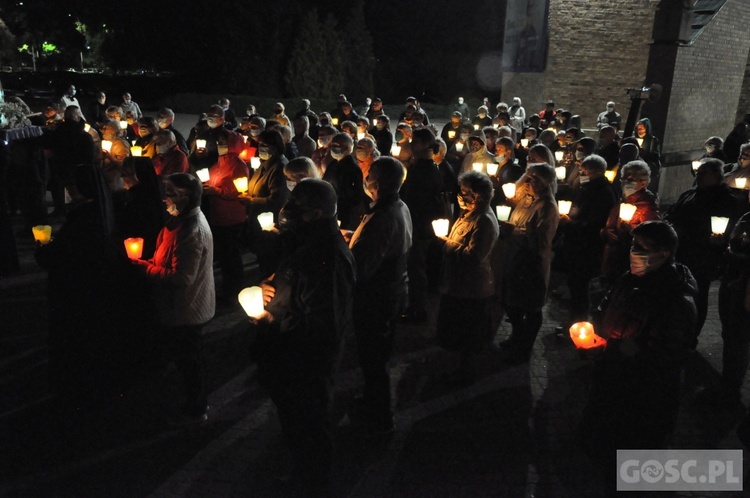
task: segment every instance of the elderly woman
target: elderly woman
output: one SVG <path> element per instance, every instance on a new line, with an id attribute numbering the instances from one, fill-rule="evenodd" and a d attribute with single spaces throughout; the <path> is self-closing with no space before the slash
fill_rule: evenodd
<path id="1" fill-rule="evenodd" d="M 157 154 L 156 146 L 154 142 L 154 134 L 159 131 L 159 128 L 154 117 L 143 117 L 138 120 L 138 132 L 139 136 L 134 145 L 142 148 L 141 156 L 152 158 Z"/>
<path id="2" fill-rule="evenodd" d="M 308 178 L 320 178 L 320 174 L 317 168 L 310 158 L 306 157 L 299 157 L 294 159 L 284 166 L 283 170 L 286 180 L 287 189 L 291 192 L 301 180 Z"/>
<path id="3" fill-rule="evenodd" d="M 490 201 L 493 195 L 492 183 L 486 174 L 470 170 L 459 177 L 458 203 L 463 213 L 455 223 L 448 237 L 440 237 L 444 254 L 437 336 L 438 344 L 443 348 L 460 353 L 460 364 L 457 370 L 448 376 L 449 381 L 463 385 L 474 383 L 476 376 L 474 357 L 492 338 L 490 302 L 494 292 L 493 272 L 490 266 L 490 254 L 498 236 L 498 222 L 490 207 Z"/>
<path id="4" fill-rule="evenodd" d="M 552 243 L 559 221 L 559 215 L 554 196 L 556 188 L 555 168 L 545 163 L 529 164 L 525 174 L 517 183 L 516 195 L 511 201 L 516 205 L 508 222 L 501 222 L 501 238 L 505 243 L 504 255 L 500 270 L 500 297 L 512 326 L 512 335 L 503 344 L 506 360 L 515 363 L 528 361 L 534 342 L 542 324 L 542 310 L 547 294 L 552 256 Z"/>
<path id="5" fill-rule="evenodd" d="M 355 154 L 357 162 L 362 172 L 363 178 L 366 178 L 372 163 L 382 155 L 377 148 L 373 139 L 369 138 L 362 138 L 357 141 L 356 146 Z"/>

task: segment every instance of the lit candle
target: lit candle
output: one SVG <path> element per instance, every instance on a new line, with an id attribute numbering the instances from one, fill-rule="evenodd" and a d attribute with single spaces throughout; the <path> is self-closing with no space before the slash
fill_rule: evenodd
<path id="1" fill-rule="evenodd" d="M 102 151 L 109 152 L 111 151 L 112 143 L 112 141 L 106 140 L 102 140 L 101 143 L 101 147 Z"/>
<path id="2" fill-rule="evenodd" d="M 476 162 L 472 164 L 472 166 L 473 170 L 477 172 L 482 172 L 483 170 L 483 163 L 479 162 Z"/>
<path id="3" fill-rule="evenodd" d="M 261 159 L 258 157 L 252 157 L 250 160 L 250 164 L 252 169 L 257 169 L 260 167 L 261 163 Z"/>
<path id="4" fill-rule="evenodd" d="M 556 128 L 552 127 L 549 127 L 545 130 L 548 130 L 556 134 L 558 130 Z"/>
<path id="5" fill-rule="evenodd" d="M 398 145 L 396 145 L 394 144 L 391 149 L 391 153 L 394 157 L 399 155 L 401 151 L 401 147 Z"/>
<path id="6" fill-rule="evenodd" d="M 505 193 L 506 198 L 511 199 L 516 196 L 515 195 L 516 191 L 516 187 L 515 183 L 507 183 L 503 185 L 502 184 L 502 188 L 504 195 Z"/>
<path id="7" fill-rule="evenodd" d="M 562 215 L 569 215 L 570 211 L 572 207 L 572 201 L 566 200 L 560 200 L 558 203 L 559 213 Z"/>
<path id="8" fill-rule="evenodd" d="M 626 222 L 630 222 L 634 215 L 637 209 L 635 205 L 627 203 L 621 203 L 619 210 L 619 218 Z"/>
<path id="9" fill-rule="evenodd" d="M 39 242 L 44 245 L 50 241 L 51 237 L 52 227 L 49 225 L 38 225 L 31 228 L 35 241 Z"/>
<path id="10" fill-rule="evenodd" d="M 564 166 L 560 166 L 555 168 L 556 177 L 558 181 L 564 181 L 566 176 L 566 169 Z"/>
<path id="11" fill-rule="evenodd" d="M 437 219 L 432 221 L 432 225 L 435 235 L 441 237 L 445 237 L 448 235 L 449 225 L 449 219 Z"/>
<path id="12" fill-rule="evenodd" d="M 615 179 L 616 175 L 616 171 L 614 170 L 606 170 L 604 174 L 610 183 L 613 183 Z"/>
<path id="13" fill-rule="evenodd" d="M 478 127 L 480 126 L 475 124 L 474 127 L 475 130 L 479 130 L 480 127 Z"/>
<path id="14" fill-rule="evenodd" d="M 239 193 L 243 193 L 247 191 L 248 189 L 248 178 L 246 177 L 239 177 L 241 178 L 237 178 L 233 179 L 233 184 L 234 182 L 235 187 Z"/>
<path id="15" fill-rule="evenodd" d="M 735 184 L 736 188 L 741 189 L 745 189 L 747 180 L 747 178 L 742 177 L 744 178 L 735 178 Z"/>
<path id="16" fill-rule="evenodd" d="M 332 117 L 332 122 L 331 120 L 333 126 L 338 126 L 339 122 L 339 119 L 334 117 L 333 119 Z"/>
<path id="17" fill-rule="evenodd" d="M 357 132 L 357 139 L 359 140 L 364 139 L 366 134 L 363 132 Z"/>
<path id="18" fill-rule="evenodd" d="M 91 127 L 89 123 L 86 123 L 84 126 L 84 130 L 87 134 L 91 129 Z"/>
<path id="19" fill-rule="evenodd" d="M 127 238 L 124 242 L 127 254 L 130 259 L 141 259 L 142 254 L 144 239 L 139 237 L 134 238 Z"/>
<path id="20" fill-rule="evenodd" d="M 253 286 L 242 290 L 238 295 L 238 299 L 243 309 L 249 317 L 260 318 L 264 311 L 263 293 L 261 287 Z"/>
<path id="21" fill-rule="evenodd" d="M 258 215 L 257 218 L 259 222 L 262 229 L 263 230 L 267 231 L 272 229 L 274 225 L 273 212 L 265 212 Z"/>
<path id="22" fill-rule="evenodd" d="M 447 133 L 449 139 L 452 140 L 455 138 L 456 132 L 453 130 L 448 131 L 448 135 Z"/>
<path id="23" fill-rule="evenodd" d="M 197 139 L 195 143 L 196 145 L 196 149 L 200 150 L 201 149 L 205 149 L 206 147 L 207 141 L 204 139 Z"/>
<path id="24" fill-rule="evenodd" d="M 702 163 L 700 160 L 693 160 L 692 163 L 692 167 L 693 171 L 697 171 Z"/>
<path id="25" fill-rule="evenodd" d="M 205 182 L 209 181 L 210 175 L 208 168 L 204 168 L 196 171 L 196 174 L 198 178 L 199 178 L 201 182 Z"/>
<path id="26" fill-rule="evenodd" d="M 511 206 L 499 205 L 497 206 L 496 207 L 497 217 L 499 221 L 508 221 L 511 211 Z"/>
<path id="27" fill-rule="evenodd" d="M 487 163 L 486 166 L 487 174 L 491 176 L 497 175 L 496 174 L 498 170 L 498 164 L 496 163 Z"/>
<path id="28" fill-rule="evenodd" d="M 590 322 L 577 322 L 572 325 L 569 330 L 570 336 L 574 344 L 577 349 L 590 349 L 606 345 L 606 340 L 595 333 L 593 326 Z"/>
<path id="29" fill-rule="evenodd" d="M 127 129 L 128 124 L 127 121 L 121 120 L 123 121 L 119 121 L 119 126 L 121 130 L 123 130 Z"/>
<path id="30" fill-rule="evenodd" d="M 724 234 L 727 228 L 729 222 L 729 218 L 725 217 L 711 216 L 711 225 L 712 233 L 719 235 Z"/>
<path id="31" fill-rule="evenodd" d="M 558 162 L 562 161 L 564 158 L 564 151 L 559 150 L 554 153 L 555 159 Z"/>
<path id="32" fill-rule="evenodd" d="M 458 143 L 455 144 L 455 147 L 457 152 L 461 152 L 464 146 L 463 143 L 458 142 Z"/>
<path id="33" fill-rule="evenodd" d="M 138 146 L 132 146 L 130 149 L 131 155 L 134 157 L 138 157 L 142 156 L 142 147 Z"/>
<path id="34" fill-rule="evenodd" d="M 527 148 L 529 143 L 529 140 L 525 138 L 524 138 L 520 140 L 521 145 L 523 148 Z"/>

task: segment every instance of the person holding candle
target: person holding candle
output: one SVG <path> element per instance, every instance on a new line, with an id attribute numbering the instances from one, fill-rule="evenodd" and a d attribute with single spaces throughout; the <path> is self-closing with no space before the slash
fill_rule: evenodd
<path id="1" fill-rule="evenodd" d="M 491 342 L 493 333 L 491 326 L 490 306 L 495 290 L 493 274 L 490 264 L 490 255 L 498 236 L 498 222 L 490 206 L 493 191 L 492 184 L 487 175 L 472 170 L 460 175 L 458 200 L 462 211 L 447 237 L 438 237 L 443 251 L 443 263 L 440 290 L 441 295 L 437 323 L 437 344 L 460 355 L 459 367 L 445 376 L 446 382 L 469 386 L 477 379 L 476 355 Z"/>
<path id="2" fill-rule="evenodd" d="M 512 363 L 528 362 L 535 341 L 542 324 L 542 308 L 547 298 L 552 257 L 552 243 L 559 221 L 559 215 L 554 196 L 557 185 L 554 167 L 545 163 L 530 164 L 523 177 L 519 180 L 516 194 L 513 200 L 515 207 L 508 222 L 500 222 L 500 237 L 505 245 L 504 257 L 498 270 L 501 279 L 498 284 L 499 296 L 512 326 L 511 336 L 502 343 L 505 361 Z"/>
<path id="3" fill-rule="evenodd" d="M 581 427 L 586 449 L 594 462 L 600 464 L 603 472 L 613 479 L 616 471 L 616 450 L 626 448 L 662 449 L 668 447 L 671 434 L 676 422 L 680 403 L 681 375 L 695 328 L 696 312 L 694 301 L 696 283 L 688 268 L 674 260 L 679 240 L 677 234 L 667 222 L 654 220 L 641 223 L 632 230 L 633 242 L 630 251 L 630 270 L 621 276 L 598 307 L 593 321 L 596 332 L 607 340 L 606 347 L 595 363 L 589 395 L 583 414 Z"/>
<path id="4" fill-rule="evenodd" d="M 359 363 L 364 377 L 363 395 L 356 398 L 349 413 L 353 422 L 360 425 L 365 432 L 371 434 L 380 434 L 392 431 L 394 427 L 392 410 L 390 377 L 386 365 L 390 355 L 394 338 L 397 318 L 406 308 L 408 297 L 407 257 L 412 243 L 413 226 L 409 208 L 398 196 L 405 174 L 404 166 L 394 158 L 384 157 L 375 161 L 365 181 L 368 196 L 373 200 L 356 231 L 345 234 L 357 266 L 357 280 L 354 293 L 353 313 Z"/>
<path id="5" fill-rule="evenodd" d="M 212 105 L 206 114 L 205 120 L 201 120 L 193 129 L 187 142 L 190 149 L 190 153 L 187 158 L 192 171 L 212 167 L 218 160 L 217 142 L 220 136 L 228 131 L 223 128 L 224 118 L 224 111 L 222 107 L 218 105 Z M 200 143 L 203 147 L 198 147 L 200 141 L 204 141 Z"/>
<path id="6" fill-rule="evenodd" d="M 435 219 L 446 217 L 442 194 L 443 190 L 442 179 L 439 169 L 433 160 L 433 154 L 439 151 L 433 132 L 429 129 L 423 128 L 413 132 L 412 145 L 413 162 L 401 189 L 401 198 L 408 207 L 411 214 L 413 226 L 413 245 L 408 257 L 409 293 L 409 307 L 402 318 L 415 323 L 427 321 L 428 273 L 428 252 L 435 239 L 431 223 Z"/>
<path id="7" fill-rule="evenodd" d="M 157 114 L 156 121 L 157 119 L 157 124 L 160 130 L 168 130 L 173 133 L 176 143 L 180 150 L 187 156 L 189 153 L 189 149 L 186 140 L 180 131 L 175 128 L 174 123 L 175 114 L 172 109 L 164 107 L 160 109 Z"/>
<path id="8" fill-rule="evenodd" d="M 126 114 L 131 113 L 134 119 L 137 120 L 144 116 L 139 106 L 136 102 L 132 100 L 131 94 L 129 92 L 125 92 L 122 96 L 122 102 L 120 106 L 125 116 Z"/>
<path id="9" fill-rule="evenodd" d="M 480 164 L 482 173 L 487 173 L 486 164 L 495 162 L 495 156 L 488 151 L 486 147 L 486 137 L 481 129 L 472 131 L 466 142 L 466 148 L 468 148 L 468 152 L 461 163 L 461 167 L 460 172 L 463 173 L 467 171 L 474 170 L 474 164 Z"/>
<path id="10" fill-rule="evenodd" d="M 245 207 L 238 198 L 245 192 L 239 192 L 233 181 L 238 178 L 247 178 L 249 174 L 247 165 L 238 157 L 245 143 L 238 134 L 224 129 L 217 142 L 218 162 L 209 171 L 209 180 L 203 184 L 203 193 L 209 202 L 208 221 L 212 232 L 214 244 L 214 255 L 220 266 L 222 277 L 222 290 L 219 299 L 222 304 L 234 304 L 236 295 L 242 287 L 243 279 L 243 266 L 240 245 L 240 236 L 244 228 L 247 216 Z"/>
<path id="11" fill-rule="evenodd" d="M 311 158 L 319 169 L 322 176 L 325 172 L 329 164 L 333 160 L 329 152 L 330 142 L 337 133 L 337 129 L 330 125 L 322 125 L 319 130 L 318 141 L 318 147 L 313 154 Z"/>
<path id="12" fill-rule="evenodd" d="M 732 188 L 732 192 L 735 197 L 740 203 L 741 208 L 744 211 L 750 210 L 750 205 L 747 193 L 750 188 L 750 142 L 741 145 L 739 155 L 736 163 L 727 165 L 730 169 L 724 176 L 724 180 L 727 185 Z M 744 184 L 741 183 L 744 179 Z"/>
<path id="13" fill-rule="evenodd" d="M 659 209 L 656 196 L 647 189 L 650 181 L 650 168 L 644 161 L 636 160 L 624 165 L 621 170 L 621 180 L 622 190 L 621 203 L 627 203 L 636 206 L 635 213 L 629 221 L 625 221 L 620 218 L 620 204 L 615 204 L 611 210 L 605 226 L 600 233 L 605 243 L 602 262 L 602 273 L 608 281 L 612 282 L 626 271 L 628 267 L 629 249 L 632 238 L 630 234 L 631 230 L 646 221 L 660 219 Z"/>
<path id="14" fill-rule="evenodd" d="M 436 138 L 436 143 L 438 147 L 438 151 L 433 154 L 433 160 L 438 166 L 442 180 L 444 205 L 446 205 L 446 211 L 450 211 L 445 214 L 450 214 L 450 218 L 453 219 L 458 216 L 459 210 L 457 199 L 458 187 L 457 178 L 454 167 L 448 161 L 446 157 L 448 148 L 447 144 L 440 138 Z"/>
<path id="15" fill-rule="evenodd" d="M 134 145 L 137 147 L 141 147 L 141 156 L 151 158 L 156 155 L 156 147 L 153 141 L 154 135 L 159 129 L 155 119 L 152 117 L 143 117 L 138 120 L 138 132 L 139 136 Z"/>
<path id="16" fill-rule="evenodd" d="M 462 115 L 459 111 L 454 111 L 451 116 L 449 121 L 442 129 L 440 136 L 445 142 L 449 149 L 459 137 L 460 133 L 459 128 L 462 122 Z"/>
<path id="17" fill-rule="evenodd" d="M 190 174 L 176 173 L 164 180 L 165 204 L 170 218 L 159 234 L 155 254 L 150 260 L 132 260 L 134 264 L 142 268 L 148 280 L 153 282 L 153 296 L 160 326 L 159 335 L 166 353 L 170 354 L 182 375 L 186 398 L 180 414 L 172 422 L 187 423 L 207 420 L 207 392 L 204 368 L 202 328 L 214 316 L 216 299 L 213 268 L 213 239 L 210 227 L 200 208 L 203 189 L 201 182 Z"/>
<path id="18" fill-rule="evenodd" d="M 590 280 L 599 274 L 604 246 L 600 233 L 605 226 L 612 207 L 617 203 L 613 188 L 604 175 L 607 165 L 605 159 L 594 154 L 587 157 L 581 162 L 580 171 L 582 176 L 589 179 L 581 184 L 581 193 L 576 204 L 577 208 L 569 214 L 560 214 L 558 252 L 557 256 L 562 262 L 562 267 L 566 270 L 568 286 L 571 294 L 571 313 L 569 321 L 556 330 L 559 336 L 567 334 L 569 323 L 588 320 L 589 309 L 588 288 Z"/>
<path id="19" fill-rule="evenodd" d="M 604 158 L 607 163 L 607 169 L 612 169 L 618 164 L 620 147 L 618 142 L 619 138 L 616 129 L 608 125 L 606 125 L 600 128 L 598 136 L 599 136 L 595 153 Z"/>
<path id="20" fill-rule="evenodd" d="M 413 128 L 409 125 L 401 121 L 397 126 L 394 141 L 394 145 L 391 150 L 391 155 L 400 161 L 408 169 L 412 159 L 411 145 L 410 143 L 413 132 Z M 393 150 L 398 147 L 397 151 Z"/>
<path id="21" fill-rule="evenodd" d="M 189 166 L 187 157 L 177 143 L 175 137 L 172 131 L 168 129 L 161 129 L 155 133 L 153 141 L 156 149 L 156 155 L 152 158 L 154 170 L 159 177 L 164 178 L 174 173 L 189 173 Z"/>
<path id="22" fill-rule="evenodd" d="M 128 123 L 124 111 L 118 106 L 111 106 L 106 109 L 106 114 L 109 120 L 114 121 L 118 124 L 121 131 L 125 139 L 130 143 L 138 138 L 138 135 L 135 130 L 132 123 Z"/>
<path id="23" fill-rule="evenodd" d="M 449 163 L 453 165 L 457 176 L 461 173 L 461 167 L 465 158 L 469 154 L 469 150 L 467 142 L 473 129 L 471 125 L 464 122 L 459 127 L 459 132 L 452 146 L 448 150 L 447 158 Z"/>
<path id="24" fill-rule="evenodd" d="M 110 186 L 114 190 L 122 188 L 121 173 L 122 167 L 124 160 L 130 156 L 130 146 L 128 142 L 122 138 L 123 133 L 116 121 L 108 121 L 101 126 L 102 139 L 111 143 L 109 150 L 102 149 L 100 154 L 100 163 Z"/>
<path id="25" fill-rule="evenodd" d="M 679 237 L 680 243 L 675 259 L 689 268 L 696 279 L 698 292 L 696 298 L 698 314 L 695 335 L 696 344 L 707 315 L 709 289 L 712 281 L 719 278 L 727 242 L 733 226 L 740 216 L 739 203 L 732 194 L 729 186 L 724 182 L 722 173 L 723 163 L 717 159 L 705 159 L 697 170 L 695 187 L 683 193 L 665 214 L 664 219 L 672 224 Z M 723 234 L 712 234 L 711 216 L 719 216 L 729 218 L 730 225 Z"/>
<path id="26" fill-rule="evenodd" d="M 378 151 L 380 152 L 382 156 L 390 156 L 394 138 L 390 128 L 390 119 L 387 115 L 383 114 L 376 117 L 374 121 L 374 126 L 370 131 L 376 143 Z"/>
<path id="27" fill-rule="evenodd" d="M 362 172 L 363 177 L 365 179 L 373 162 L 378 159 L 381 155 L 374 141 L 370 138 L 362 138 L 356 142 L 356 147 L 355 154 L 357 162 Z"/>
<path id="28" fill-rule="evenodd" d="M 514 183 L 520 179 L 523 174 L 523 170 L 519 164 L 515 161 L 514 152 L 514 142 L 508 137 L 500 137 L 496 144 L 496 151 L 495 160 L 498 164 L 498 168 L 495 174 L 490 176 L 493 184 L 494 194 L 491 206 L 496 206 L 506 203 L 507 199 L 501 187 L 503 185 L 507 183 Z"/>
<path id="29" fill-rule="evenodd" d="M 331 185 L 319 179 L 305 179 L 293 190 L 281 213 L 298 242 L 284 255 L 273 278 L 262 284 L 266 309 L 259 319 L 248 319 L 257 338 L 250 348 L 252 357 L 258 364 L 258 380 L 276 406 L 283 433 L 292 457 L 292 467 L 289 482 L 293 496 L 330 496 L 330 474 L 333 457 L 332 429 L 329 408 L 331 384 L 344 337 L 352 325 L 352 304 L 355 280 L 355 261 L 336 224 L 336 193 Z"/>

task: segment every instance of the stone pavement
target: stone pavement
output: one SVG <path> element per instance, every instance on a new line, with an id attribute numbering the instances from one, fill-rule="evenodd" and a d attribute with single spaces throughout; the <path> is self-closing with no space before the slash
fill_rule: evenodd
<path id="1" fill-rule="evenodd" d="M 246 359 L 248 340 L 242 311 L 223 311 L 205 330 L 211 408 L 208 423 L 174 430 L 162 421 L 180 399 L 176 371 L 168 370 L 140 381 L 109 406 L 62 417 L 55 399 L 48 394 L 45 379 L 46 353 L 45 276 L 33 261 L 33 244 L 26 239 L 19 241 L 22 263 L 21 274 L 0 281 L 0 482 L 0 496 L 32 496 L 223 497 L 282 496 L 274 481 L 285 474 L 289 462 L 273 406 L 254 381 L 254 368 Z M 365 440 L 350 431 L 344 408 L 362 385 L 349 339 L 336 381 L 333 407 L 336 447 L 332 497 L 405 496 L 457 497 L 468 496 L 602 496 L 607 493 L 577 441 L 592 363 L 576 351 L 569 340 L 556 339 L 553 327 L 566 316 L 564 299 L 552 298 L 545 309 L 545 321 L 529 364 L 504 366 L 494 348 L 480 358 L 481 380 L 468 388 L 451 388 L 440 383 L 437 377 L 457 360 L 434 345 L 434 325 L 400 325 L 391 368 L 397 428 L 392 437 Z M 743 412 L 694 404 L 696 389 L 715 384 L 721 359 L 721 343 L 714 287 L 708 321 L 685 375 L 684 398 L 673 448 L 742 448 L 733 431 Z M 495 345 L 509 334 L 509 324 L 502 323 L 495 337 Z M 677 496 L 743 496 L 741 494 L 703 492 Z M 249 275 L 254 261 L 246 260 Z M 742 400 L 750 401 L 747 387 Z"/>

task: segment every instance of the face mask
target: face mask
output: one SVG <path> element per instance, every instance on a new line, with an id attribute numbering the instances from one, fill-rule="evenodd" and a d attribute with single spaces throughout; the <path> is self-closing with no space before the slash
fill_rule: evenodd
<path id="1" fill-rule="evenodd" d="M 356 152 L 356 156 L 357 160 L 361 161 L 365 161 L 366 160 L 368 156 L 368 152 L 364 150 L 357 150 Z"/>
<path id="2" fill-rule="evenodd" d="M 251 137 L 257 138 L 262 132 L 262 130 L 260 129 L 254 128 L 249 131 Z"/>
<path id="3" fill-rule="evenodd" d="M 577 161 L 582 161 L 586 156 L 585 152 L 581 151 L 576 151 L 575 153 L 575 157 Z"/>
<path id="4" fill-rule="evenodd" d="M 638 137 L 641 138 L 645 137 L 646 135 L 646 130 L 642 128 L 638 128 L 636 131 Z"/>
<path id="5" fill-rule="evenodd" d="M 404 138 L 404 134 L 401 132 L 396 132 L 395 136 L 395 140 L 398 142 L 402 141 Z"/>
<path id="6" fill-rule="evenodd" d="M 659 268 L 666 260 L 667 256 L 660 252 L 650 253 L 643 251 L 639 251 L 631 250 L 630 255 L 630 270 L 633 275 L 641 277 L 654 270 Z"/>
<path id="7" fill-rule="evenodd" d="M 614 107 L 607 107 L 607 111 L 610 112 L 614 111 Z"/>
<path id="8" fill-rule="evenodd" d="M 323 148 L 327 147 L 330 143 L 333 137 L 329 136 L 325 136 L 323 137 L 319 137 L 318 142 L 319 147 Z"/>
<path id="9" fill-rule="evenodd" d="M 464 102 L 464 100 L 463 99 L 459 99 L 458 102 L 459 104 L 463 104 Z"/>
<path id="10" fill-rule="evenodd" d="M 246 110 L 246 114 L 247 116 L 251 116 L 255 113 L 254 112 L 250 110 Z"/>
<path id="11" fill-rule="evenodd" d="M 163 154 L 167 153 L 170 149 L 170 146 L 166 145 L 157 145 L 156 149 L 158 154 Z"/>
<path id="12" fill-rule="evenodd" d="M 287 188 L 290 192 L 293 191 L 297 184 L 297 182 L 288 180 L 286 180 L 286 184 Z"/>
<path id="13" fill-rule="evenodd" d="M 76 90 L 72 90 L 70 93 L 70 96 L 73 97 L 76 95 Z"/>
<path id="14" fill-rule="evenodd" d="M 167 198 L 167 205 L 166 209 L 169 215 L 175 217 L 179 215 L 179 211 L 176 206 L 171 200 Z"/>
<path id="15" fill-rule="evenodd" d="M 715 149 L 715 146 L 711 145 L 706 145 L 705 148 L 706 152 L 709 154 L 713 153 Z"/>
<path id="16" fill-rule="evenodd" d="M 208 118 L 207 121 L 206 120 L 208 126 L 213 129 L 217 128 L 219 126 L 219 122 L 216 119 L 212 118 Z"/>
<path id="17" fill-rule="evenodd" d="M 623 184 L 622 189 L 623 194 L 625 197 L 629 197 L 635 193 L 639 190 L 636 182 L 627 182 Z"/>
<path id="18" fill-rule="evenodd" d="M 127 104 L 129 104 L 131 101 L 131 99 L 124 99 L 124 103 Z M 74 92 L 75 94 L 75 91 Z"/>
<path id="19" fill-rule="evenodd" d="M 271 156 L 268 147 L 259 147 L 259 155 L 260 159 L 264 161 L 269 159 Z"/>
<path id="20" fill-rule="evenodd" d="M 496 162 L 500 164 L 504 163 L 506 159 L 504 155 L 499 155 L 497 156 L 496 157 Z"/>
<path id="21" fill-rule="evenodd" d="M 590 182 L 590 177 L 586 175 L 580 175 L 579 178 L 580 182 L 582 185 Z"/>
<path id="22" fill-rule="evenodd" d="M 224 145 L 218 145 L 217 148 L 218 155 L 221 156 L 226 155 L 228 151 L 228 146 Z"/>
<path id="23" fill-rule="evenodd" d="M 381 130 L 385 129 L 385 124 L 378 122 L 376 125 L 376 129 L 380 131 L 383 131 Z"/>
<path id="24" fill-rule="evenodd" d="M 331 153 L 331 157 L 336 160 L 341 160 L 344 156 L 343 150 L 339 147 L 331 147 L 330 151 Z"/>
<path id="25" fill-rule="evenodd" d="M 157 125 L 158 123 L 159 128 L 164 129 L 168 127 L 168 123 L 167 120 L 163 119 L 159 119 L 161 120 L 157 120 Z"/>
<path id="26" fill-rule="evenodd" d="M 465 141 L 469 139 L 470 134 L 466 133 L 462 133 L 460 136 L 462 141 L 466 142 Z"/>

